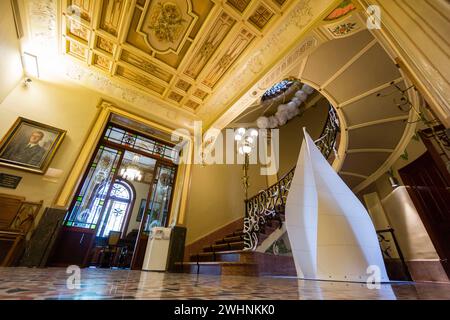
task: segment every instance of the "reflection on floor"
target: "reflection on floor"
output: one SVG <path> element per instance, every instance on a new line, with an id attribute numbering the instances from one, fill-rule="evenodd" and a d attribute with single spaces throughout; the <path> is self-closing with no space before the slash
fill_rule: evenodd
<path id="1" fill-rule="evenodd" d="M 73 290 L 67 288 L 67 281 L 68 275 L 65 269 L 50 268 L 46 269 L 16 268 L 0 268 L 0 300 L 9 299 L 160 299 L 254 299 L 355 299 L 450 299 L 450 284 L 426 283 L 401 283 L 382 285 L 380 289 L 369 290 L 364 284 L 315 281 L 306 281 L 290 278 L 249 277 L 231 276 L 217 276 L 182 274 L 156 273 L 124 270 L 86 269 L 81 270 L 81 288 Z"/>

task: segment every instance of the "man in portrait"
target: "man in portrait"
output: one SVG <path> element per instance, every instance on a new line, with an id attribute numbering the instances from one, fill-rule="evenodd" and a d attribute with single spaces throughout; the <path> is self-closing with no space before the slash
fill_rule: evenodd
<path id="1" fill-rule="evenodd" d="M 39 166 L 45 154 L 45 149 L 38 144 L 43 140 L 45 134 L 41 131 L 37 130 L 32 132 L 28 140 L 15 144 L 10 144 L 6 149 L 2 158 L 8 160 L 34 166 Z"/>

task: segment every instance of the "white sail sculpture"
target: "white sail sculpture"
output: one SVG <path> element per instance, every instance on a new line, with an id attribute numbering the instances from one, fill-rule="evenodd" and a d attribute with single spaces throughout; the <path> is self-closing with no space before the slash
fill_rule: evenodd
<path id="1" fill-rule="evenodd" d="M 376 232 L 369 215 L 363 205 L 333 169 L 318 149 L 304 128 L 304 138 L 294 176 L 290 188 L 286 204 L 286 225 L 298 276 L 307 279 L 366 282 L 371 277 L 379 275 L 381 282 L 389 281 L 380 249 Z"/>

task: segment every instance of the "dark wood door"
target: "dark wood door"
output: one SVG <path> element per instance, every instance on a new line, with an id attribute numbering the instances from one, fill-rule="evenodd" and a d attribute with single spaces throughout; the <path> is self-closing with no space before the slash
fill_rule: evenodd
<path id="1" fill-rule="evenodd" d="M 52 252 L 48 262 L 48 266 L 55 267 L 65 267 L 69 265 L 77 265 L 81 267 L 87 266 L 88 254 L 95 240 L 95 230 L 91 230 L 83 228 L 63 227 L 60 232 L 53 248 L 53 252 Z"/>
<path id="2" fill-rule="evenodd" d="M 430 152 L 427 152 L 414 162 L 403 168 L 399 172 L 416 207 L 428 233 L 439 255 L 445 270 L 450 278 L 450 266 L 449 262 L 450 256 L 450 186 L 448 172 L 444 172 L 436 163 Z"/>

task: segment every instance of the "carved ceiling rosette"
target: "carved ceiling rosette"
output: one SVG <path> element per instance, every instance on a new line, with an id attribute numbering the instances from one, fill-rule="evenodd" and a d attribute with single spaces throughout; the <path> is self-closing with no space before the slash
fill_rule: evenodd
<path id="1" fill-rule="evenodd" d="M 198 19 L 197 15 L 193 13 L 191 0 L 153 0 L 146 3 L 145 14 L 139 23 L 138 28 L 138 32 L 143 35 L 148 46 L 155 51 L 159 53 L 169 53 L 167 52 L 179 53 L 190 32 Z"/>

